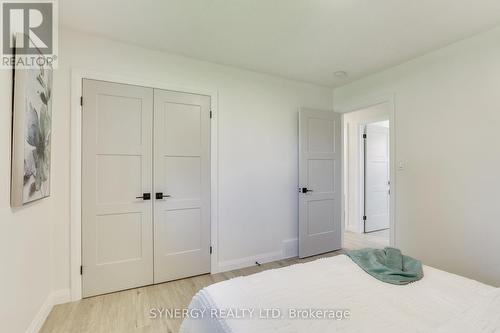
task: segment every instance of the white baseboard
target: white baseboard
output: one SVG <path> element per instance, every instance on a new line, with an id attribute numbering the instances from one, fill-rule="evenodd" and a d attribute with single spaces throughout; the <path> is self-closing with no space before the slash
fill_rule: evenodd
<path id="1" fill-rule="evenodd" d="M 231 271 L 256 265 L 255 262 L 263 263 L 267 263 L 282 259 L 282 251 L 277 251 L 273 252 L 264 253 L 253 256 L 246 257 L 238 259 L 230 260 L 219 262 L 219 272 Z"/>
<path id="2" fill-rule="evenodd" d="M 284 240 L 283 243 L 283 259 L 298 257 L 298 240 L 299 239 L 295 238 L 294 239 Z"/>
<path id="3" fill-rule="evenodd" d="M 58 290 L 51 293 L 46 299 L 32 321 L 30 325 L 26 331 L 26 333 L 38 333 L 42 327 L 44 323 L 51 311 L 54 306 L 60 304 L 68 302 L 71 300 L 70 293 L 70 289 L 61 289 L 63 290 Z"/>
<path id="4" fill-rule="evenodd" d="M 290 239 L 282 241 L 282 247 L 281 251 L 277 251 L 273 252 L 263 253 L 253 256 L 246 257 L 238 259 L 230 260 L 219 262 L 217 272 L 222 272 L 250 267 L 256 265 L 255 262 L 258 262 L 262 264 L 294 257 L 298 256 L 298 239 Z"/>

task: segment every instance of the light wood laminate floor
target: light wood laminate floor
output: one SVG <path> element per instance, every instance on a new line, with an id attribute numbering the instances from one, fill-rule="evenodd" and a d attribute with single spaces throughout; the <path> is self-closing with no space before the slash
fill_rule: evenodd
<path id="1" fill-rule="evenodd" d="M 347 231 L 344 234 L 344 243 L 346 248 L 351 249 L 356 249 L 368 247 L 375 248 L 383 248 L 390 245 L 389 239 L 390 235 L 390 229 L 365 234 L 361 234 Z"/>
<path id="2" fill-rule="evenodd" d="M 311 261 L 319 258 L 335 256 L 344 253 L 341 250 L 305 259 L 294 258 L 228 272 L 211 275 L 209 274 L 156 285 L 143 287 L 90 298 L 55 306 L 41 329 L 41 333 L 140 333 L 177 333 L 182 320 L 163 319 L 150 319 L 150 308 L 186 308 L 197 291 L 211 284 L 235 277 L 253 274 L 261 271 L 288 266 L 293 264 Z M 344 243 L 346 249 L 354 249 L 362 247 L 382 247 L 388 244 L 388 234 L 384 233 L 376 234 L 358 234 L 346 232 Z"/>

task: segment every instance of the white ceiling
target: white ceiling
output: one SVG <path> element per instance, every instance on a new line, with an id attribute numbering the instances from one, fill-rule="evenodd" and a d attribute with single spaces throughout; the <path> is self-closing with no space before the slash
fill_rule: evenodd
<path id="1" fill-rule="evenodd" d="M 84 0 L 60 0 L 62 24 L 71 28 L 151 48 L 164 50 L 194 58 L 329 86 L 338 86 L 366 75 L 400 63 L 450 43 L 491 28 L 500 23 L 500 0 Z M 335 71 L 347 71 L 349 79 L 335 78 Z"/>

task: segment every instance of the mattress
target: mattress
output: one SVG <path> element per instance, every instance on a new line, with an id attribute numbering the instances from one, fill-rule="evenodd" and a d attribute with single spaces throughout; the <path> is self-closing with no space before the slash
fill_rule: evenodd
<path id="1" fill-rule="evenodd" d="M 457 318 L 464 318 L 471 305 L 480 303 L 498 289 L 478 282 L 426 266 L 424 266 L 424 279 L 405 286 L 393 285 L 381 282 L 366 273 L 345 255 L 340 255 L 310 262 L 262 272 L 244 277 L 240 277 L 214 284 L 203 289 L 195 295 L 189 307 L 190 312 L 181 327 L 181 333 L 256 333 L 279 332 L 283 333 L 358 332 L 433 332 L 438 330 L 444 332 L 458 322 Z M 457 332 L 455 327 L 449 332 Z"/>

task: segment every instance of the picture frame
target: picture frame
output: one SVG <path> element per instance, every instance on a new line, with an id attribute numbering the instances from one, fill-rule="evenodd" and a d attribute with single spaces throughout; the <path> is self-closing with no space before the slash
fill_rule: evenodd
<path id="1" fill-rule="evenodd" d="M 11 162 L 11 207 L 20 207 L 27 204 L 50 196 L 51 166 L 52 104 L 53 70 L 49 64 L 42 67 L 25 67 L 17 66 L 18 55 L 14 55 L 16 62 L 13 71 L 12 143 Z M 16 34 L 16 40 L 24 39 L 24 34 Z"/>

